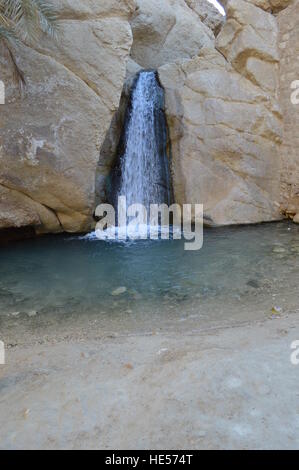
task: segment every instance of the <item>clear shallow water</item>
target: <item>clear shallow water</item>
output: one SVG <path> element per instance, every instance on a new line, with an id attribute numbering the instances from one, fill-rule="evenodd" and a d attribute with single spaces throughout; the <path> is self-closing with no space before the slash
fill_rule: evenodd
<path id="1" fill-rule="evenodd" d="M 110 243 L 63 236 L 45 237 L 0 247 L 0 333 L 12 340 L 18 336 L 17 332 L 32 332 L 37 336 L 52 328 L 64 333 L 70 329 L 97 329 L 97 333 L 112 331 L 125 332 L 166 330 L 173 331 L 182 328 L 200 329 L 269 317 L 274 306 L 280 307 L 285 312 L 299 310 L 299 226 L 286 223 L 276 223 L 257 226 L 211 229 L 205 231 L 203 249 L 197 252 L 184 252 L 184 241 L 140 241 L 128 244 Z M 122 295 L 113 295 L 114 291 L 122 286 L 127 289 Z M 29 316 L 32 309 L 38 315 Z"/>

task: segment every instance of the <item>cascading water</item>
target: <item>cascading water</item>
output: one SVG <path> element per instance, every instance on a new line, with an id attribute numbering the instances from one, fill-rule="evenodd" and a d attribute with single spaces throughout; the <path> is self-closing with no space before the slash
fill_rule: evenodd
<path id="1" fill-rule="evenodd" d="M 150 204 L 171 203 L 171 195 L 169 169 L 169 164 L 166 147 L 167 137 L 167 130 L 164 112 L 164 92 L 158 82 L 155 71 L 144 71 L 139 74 L 132 92 L 131 103 L 131 108 L 126 125 L 124 138 L 125 142 L 124 151 L 120 159 L 120 178 L 118 187 L 117 196 L 126 196 L 127 206 L 134 204 L 142 204 L 148 211 Z"/>

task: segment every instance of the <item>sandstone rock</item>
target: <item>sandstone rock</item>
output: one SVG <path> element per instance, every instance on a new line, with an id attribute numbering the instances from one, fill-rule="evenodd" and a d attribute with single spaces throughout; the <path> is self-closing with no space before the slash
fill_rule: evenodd
<path id="1" fill-rule="evenodd" d="M 276 100 L 256 85 L 235 71 L 229 63 L 214 49 L 203 49 L 196 58 L 167 65 L 159 69 L 160 80 L 166 91 L 166 109 L 170 132 L 172 155 L 172 167 L 175 198 L 179 204 L 190 203 L 203 203 L 206 223 L 212 225 L 220 225 L 246 223 L 275 220 L 280 218 L 279 207 L 279 182 L 280 174 L 279 145 L 281 138 L 281 121 Z"/>
<path id="2" fill-rule="evenodd" d="M 283 11 L 278 15 L 279 33 L 280 67 L 280 100 L 282 109 L 284 129 L 283 138 L 283 143 L 281 151 L 281 166 L 282 170 L 281 177 L 281 191 L 282 209 L 287 213 L 294 214 L 299 213 L 299 136 L 298 132 L 299 126 L 299 104 L 295 104 L 291 102 L 291 94 L 295 92 L 291 87 L 292 83 L 299 80 L 299 63 L 298 59 L 299 55 L 299 0 L 296 0 L 293 4 Z"/>
<path id="3" fill-rule="evenodd" d="M 198 53 L 201 47 L 214 44 L 214 35 L 211 29 L 201 22 L 196 12 L 190 8 L 184 0 L 135 0 L 138 7 L 131 22 L 134 40 L 131 55 L 134 61 L 145 68 L 156 68 L 162 65 L 176 60 L 182 58 L 190 58 Z"/>
<path id="4" fill-rule="evenodd" d="M 185 0 L 187 4 L 194 12 L 198 14 L 200 20 L 207 26 L 217 35 L 224 23 L 225 18 L 218 10 L 213 4 L 211 4 L 206 0 Z"/>
<path id="5" fill-rule="evenodd" d="M 253 5 L 242 0 L 229 0 L 227 7 L 227 20 L 220 33 L 217 38 L 216 47 L 226 58 L 238 72 L 245 76 L 255 84 L 264 89 L 273 93 L 277 92 L 278 70 L 279 56 L 277 44 L 278 38 L 278 29 L 277 22 L 274 16 Z"/>
<path id="6" fill-rule="evenodd" d="M 296 215 L 293 220 L 294 223 L 299 224 L 299 213 L 297 214 Z"/>
<path id="7" fill-rule="evenodd" d="M 277 13 L 284 9 L 288 6 L 294 1 L 292 0 L 245 0 L 246 2 L 256 6 L 266 11 L 274 13 Z M 230 0 L 221 0 L 220 3 L 227 9 L 227 5 Z"/>
<path id="8" fill-rule="evenodd" d="M 33 317 L 37 316 L 37 311 L 35 310 L 31 310 L 27 312 L 28 317 Z"/>
<path id="9" fill-rule="evenodd" d="M 61 15 L 59 40 L 55 43 L 43 39 L 36 50 L 24 46 L 17 52 L 17 59 L 27 78 L 27 87 L 22 100 L 13 82 L 11 72 L 2 58 L 0 63 L 1 77 L 6 85 L 6 104 L 1 107 L 0 150 L 0 228 L 33 225 L 40 231 L 82 231 L 91 228 L 95 194 L 95 174 L 101 148 L 114 113 L 118 107 L 126 71 L 126 66 L 132 42 L 132 35 L 128 19 L 135 6 L 131 0 L 97 2 L 92 0 L 82 1 L 64 0 L 58 3 Z"/>
<path id="10" fill-rule="evenodd" d="M 278 246 L 272 249 L 273 253 L 277 254 L 281 254 L 286 252 L 286 249 L 282 247 Z"/>
<path id="11" fill-rule="evenodd" d="M 110 294 L 113 296 L 119 296 L 127 292 L 127 288 L 125 287 L 120 287 L 116 289 Z"/>
<path id="12" fill-rule="evenodd" d="M 52 0 L 52 2 L 58 10 L 61 17 L 66 18 L 79 19 L 79 20 L 100 18 L 109 17 L 123 18 L 127 20 L 129 15 L 136 9 L 136 5 L 134 0 L 100 0 L 102 1 L 94 0 Z"/>
<path id="13" fill-rule="evenodd" d="M 27 77 L 28 85 L 21 100 L 6 63 L 0 56 L 0 74 L 6 85 L 6 106 L 1 106 L 0 125 L 0 228 L 34 226 L 37 232 L 84 231 L 92 227 L 96 193 L 99 201 L 105 199 L 105 186 L 120 136 L 132 81 L 140 68 L 159 68 L 159 75 L 166 92 L 167 115 L 170 132 L 175 195 L 178 202 L 204 202 L 206 222 L 213 225 L 260 222 L 279 218 L 281 115 L 278 101 L 279 61 L 281 56 L 280 92 L 284 115 L 284 142 L 282 154 L 282 189 L 283 209 L 294 206 L 294 214 L 299 212 L 299 180 L 297 107 L 290 105 L 290 81 L 298 79 L 298 0 L 237 0 L 223 1 L 227 11 L 227 20 L 222 27 L 223 19 L 213 6 L 201 0 L 55 0 L 60 16 L 60 37 L 56 44 L 42 38 L 35 50 L 24 46 L 18 51 L 17 58 Z M 289 3 L 293 4 L 277 15 L 280 29 L 280 58 L 277 47 L 278 33 L 277 18 L 272 14 L 284 9 Z M 129 21 L 132 26 L 134 41 L 131 53 L 132 33 Z"/>
<path id="14" fill-rule="evenodd" d="M 33 200 L 29 197 L 17 191 L 6 188 L 0 185 L 0 220 L 2 229 L 11 228 L 18 228 L 30 226 L 36 227 L 36 232 L 41 233 L 45 230 L 56 233 L 61 231 L 61 225 L 56 215 L 49 209 L 43 205 Z"/>

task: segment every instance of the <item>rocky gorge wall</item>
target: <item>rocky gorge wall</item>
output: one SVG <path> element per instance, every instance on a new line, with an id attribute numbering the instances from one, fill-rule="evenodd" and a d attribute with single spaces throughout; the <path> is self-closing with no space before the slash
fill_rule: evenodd
<path id="1" fill-rule="evenodd" d="M 282 208 L 288 216 L 292 217 L 298 214 L 296 219 L 299 223 L 299 127 L 299 104 L 295 104 L 291 102 L 291 93 L 295 92 L 291 87 L 292 83 L 299 80 L 299 1 L 296 0 L 293 4 L 279 14 L 278 19 L 280 34 L 279 40 L 280 58 L 280 100 L 282 108 L 284 126 L 283 139 L 283 143 L 281 151 L 281 158 Z"/>
<path id="2" fill-rule="evenodd" d="M 241 0 L 230 0 L 226 6 L 227 19 L 213 45 L 203 48 L 196 57 L 159 68 L 160 79 L 166 90 L 167 108 L 172 145 L 175 198 L 180 203 L 203 202 L 206 223 L 213 225 L 222 225 L 276 220 L 280 218 L 279 204 L 280 168 L 279 148 L 282 134 L 282 120 L 278 103 L 278 29 L 276 20 L 272 14 Z"/>
<path id="3" fill-rule="evenodd" d="M 223 3 L 227 11 L 226 22 L 215 8 L 204 0 L 59 0 L 55 0 L 60 11 L 60 33 L 58 42 L 42 40 L 37 48 L 22 47 L 16 56 L 27 77 L 27 85 L 23 98 L 18 93 L 4 59 L 0 58 L 0 75 L 6 86 L 6 104 L 0 108 L 0 228 L 33 226 L 37 232 L 84 231 L 92 228 L 95 203 L 105 199 L 105 181 L 113 164 L 123 121 L 130 84 L 136 72 L 143 68 L 158 69 L 159 78 L 165 90 L 175 200 L 180 203 L 204 203 L 206 224 L 221 225 L 278 220 L 281 216 L 281 172 L 284 187 L 289 186 L 290 176 L 286 170 L 288 163 L 287 152 L 281 166 L 281 145 L 283 137 L 283 119 L 279 99 L 279 33 L 278 23 L 289 10 L 278 12 L 292 2 L 285 0 L 232 0 Z M 283 189 L 283 197 L 289 199 L 290 192 Z"/>
<path id="4" fill-rule="evenodd" d="M 135 7 L 133 0 L 54 0 L 59 12 L 59 32 L 57 41 L 42 40 L 35 49 L 24 46 L 17 51 L 17 60 L 25 75 L 27 84 L 22 97 L 12 78 L 12 73 L 4 59 L 0 59 L 0 75 L 6 86 L 6 103 L 0 110 L 0 228 L 32 226 L 39 232 L 57 232 L 62 230 L 72 232 L 88 231 L 92 226 L 95 194 L 95 174 L 101 148 L 113 116 L 118 107 L 126 72 L 126 66 L 132 44 L 132 34 L 129 19 Z"/>

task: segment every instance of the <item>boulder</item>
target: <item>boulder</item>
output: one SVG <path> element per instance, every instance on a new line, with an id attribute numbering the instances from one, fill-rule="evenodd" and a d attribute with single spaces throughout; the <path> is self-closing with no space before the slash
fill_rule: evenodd
<path id="1" fill-rule="evenodd" d="M 240 75 L 224 57 L 213 48 L 202 49 L 197 57 L 190 60 L 185 60 L 159 68 L 159 77 L 166 91 L 166 110 L 170 134 L 172 157 L 172 169 L 175 198 L 179 204 L 192 203 L 204 203 L 204 215 L 206 224 L 211 225 L 246 224 L 280 219 L 279 202 L 280 170 L 279 145 L 281 141 L 282 122 L 274 92 L 273 97 L 244 76 Z"/>
<path id="2" fill-rule="evenodd" d="M 92 0 L 57 0 L 60 17 L 58 38 L 56 43 L 42 37 L 36 48 L 21 46 L 16 53 L 18 63 L 25 73 L 27 84 L 22 97 L 13 81 L 12 73 L 2 57 L 0 64 L 0 75 L 6 86 L 6 104 L 1 106 L 0 152 L 0 228 L 12 227 L 35 226 L 37 231 L 56 231 L 63 230 L 71 232 L 85 231 L 92 227 L 95 198 L 95 175 L 101 148 L 113 116 L 118 107 L 126 72 L 126 67 L 132 43 L 132 33 L 128 19 L 136 7 L 132 0 L 107 0 L 99 2 Z"/>
<path id="3" fill-rule="evenodd" d="M 246 0 L 246 2 L 262 9 L 265 11 L 272 13 L 277 13 L 289 6 L 294 0 Z M 218 3 L 220 3 L 226 8 L 230 0 L 222 0 Z"/>
<path id="4" fill-rule="evenodd" d="M 214 5 L 210 3 L 206 0 L 185 0 L 187 4 L 199 17 L 200 21 L 210 28 L 216 36 L 218 34 L 225 21 L 225 18 Z"/>
<path id="5" fill-rule="evenodd" d="M 278 91 L 278 69 L 279 65 L 278 38 L 278 27 L 276 19 L 273 15 L 243 0 L 230 0 L 227 5 L 227 20 L 220 33 L 217 38 L 216 47 L 240 74 L 246 77 L 255 84 L 267 91 L 274 93 Z"/>
<path id="6" fill-rule="evenodd" d="M 213 45 L 215 39 L 213 31 L 201 21 L 197 13 L 183 0 L 136 0 L 137 8 L 131 22 L 134 40 L 131 55 L 132 59 L 144 68 L 155 68 L 182 58 L 190 58 L 198 53 L 201 48 L 208 45 Z"/>

